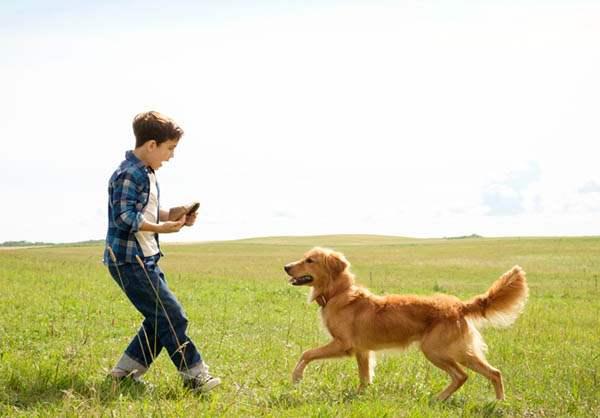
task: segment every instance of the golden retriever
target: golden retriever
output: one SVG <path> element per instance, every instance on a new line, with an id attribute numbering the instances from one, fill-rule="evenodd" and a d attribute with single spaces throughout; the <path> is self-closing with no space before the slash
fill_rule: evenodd
<path id="1" fill-rule="evenodd" d="M 486 361 L 484 352 L 487 348 L 477 328 L 486 325 L 504 327 L 512 324 L 523 309 L 528 297 L 528 289 L 525 273 L 520 266 L 515 266 L 494 282 L 487 292 L 466 302 L 449 295 L 438 295 L 426 297 L 407 295 L 395 295 L 379 296 L 370 293 L 366 288 L 356 285 L 349 263 L 341 253 L 319 247 L 311 249 L 301 260 L 285 265 L 284 270 L 290 277 L 289 282 L 296 286 L 306 285 L 312 287 L 309 301 L 316 301 L 321 307 L 321 317 L 333 340 L 321 347 L 304 351 L 293 372 L 292 378 L 295 383 L 299 382 L 307 365 L 313 360 L 355 355 L 358 364 L 360 384 L 359 391 L 372 382 L 374 366 L 373 351 L 394 348 L 403 348 L 412 343 L 418 343 L 426 358 L 449 375 L 452 381 L 438 396 L 438 400 L 445 400 L 465 383 L 467 375 L 461 365 L 480 373 L 492 382 L 498 400 L 505 399 L 501 372 Z"/>

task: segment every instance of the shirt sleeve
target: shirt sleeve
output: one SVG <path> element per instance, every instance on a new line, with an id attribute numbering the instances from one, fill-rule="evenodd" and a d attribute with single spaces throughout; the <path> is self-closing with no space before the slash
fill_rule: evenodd
<path id="1" fill-rule="evenodd" d="M 137 232 L 143 220 L 142 213 L 142 204 L 140 201 L 140 197 L 142 186 L 134 177 L 131 172 L 124 171 L 113 180 L 111 199 L 111 203 L 113 210 L 114 222 L 117 228 L 129 232 Z"/>

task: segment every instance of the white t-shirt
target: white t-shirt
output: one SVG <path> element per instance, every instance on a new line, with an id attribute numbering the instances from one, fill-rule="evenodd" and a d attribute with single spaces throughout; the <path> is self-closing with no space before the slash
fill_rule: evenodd
<path id="1" fill-rule="evenodd" d="M 158 195 L 156 183 L 156 178 L 154 173 L 149 172 L 148 174 L 150 183 L 150 192 L 148 202 L 143 210 L 142 215 L 143 219 L 147 222 L 154 223 L 158 223 Z M 159 253 L 158 244 L 155 237 L 155 233 L 150 231 L 139 231 L 134 234 L 141 247 L 144 257 L 155 255 Z"/>

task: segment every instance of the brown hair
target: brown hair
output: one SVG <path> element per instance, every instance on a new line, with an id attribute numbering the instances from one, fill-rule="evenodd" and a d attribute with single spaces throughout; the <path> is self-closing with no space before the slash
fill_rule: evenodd
<path id="1" fill-rule="evenodd" d="M 179 140 L 183 134 L 183 130 L 171 119 L 161 113 L 154 111 L 150 111 L 137 114 L 134 118 L 133 123 L 133 129 L 136 140 L 136 148 L 151 140 L 155 140 L 159 144 L 168 140 Z"/>

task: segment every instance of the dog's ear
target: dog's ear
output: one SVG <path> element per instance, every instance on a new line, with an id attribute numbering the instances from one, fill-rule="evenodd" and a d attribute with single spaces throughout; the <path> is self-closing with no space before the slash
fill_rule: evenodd
<path id="1" fill-rule="evenodd" d="M 350 266 L 350 263 L 346 259 L 343 254 L 333 251 L 327 255 L 325 261 L 327 267 L 333 276 L 340 274 Z"/>

